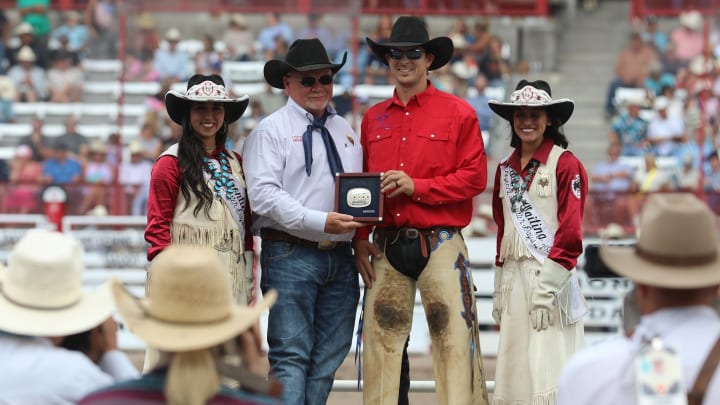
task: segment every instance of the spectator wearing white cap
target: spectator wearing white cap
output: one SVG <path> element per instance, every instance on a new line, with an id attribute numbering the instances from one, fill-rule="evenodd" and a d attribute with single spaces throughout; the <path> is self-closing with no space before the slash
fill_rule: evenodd
<path id="1" fill-rule="evenodd" d="M 41 67 L 36 65 L 36 54 L 29 46 L 25 46 L 19 50 L 17 56 L 18 64 L 12 66 L 8 72 L 8 76 L 16 88 L 15 101 L 24 102 L 35 102 L 47 100 L 48 94 L 46 73 Z"/>
<path id="2" fill-rule="evenodd" d="M 670 39 L 675 47 L 676 56 L 687 65 L 693 58 L 702 54 L 704 45 L 703 22 L 702 14 L 694 9 L 680 14 L 678 19 L 680 26 L 676 28 L 671 32 Z"/>
<path id="3" fill-rule="evenodd" d="M 0 267 L 0 358 L 4 359 L 0 371 L 0 402 L 12 404 L 66 404 L 75 403 L 89 392 L 119 380 L 136 377 L 138 373 L 129 360 L 117 347 L 117 326 L 111 317 L 114 307 L 108 284 L 91 291 L 84 291 L 82 287 L 83 253 L 81 245 L 69 236 L 45 230 L 31 230 L 14 246 L 9 256 L 7 269 Z M 67 350 L 65 346 L 73 346 L 78 350 Z"/>
<path id="4" fill-rule="evenodd" d="M 670 101 L 667 97 L 661 96 L 656 98 L 653 104 L 653 108 L 657 114 L 648 122 L 647 139 L 651 146 L 652 152 L 659 157 L 663 157 L 674 156 L 683 140 L 685 131 L 685 125 L 681 117 L 668 115 L 668 109 L 670 106 Z"/>
<path id="5" fill-rule="evenodd" d="M 120 165 L 118 179 L 119 183 L 124 186 L 124 193 L 126 197 L 126 203 L 132 215 L 147 215 L 147 203 L 150 179 L 153 163 L 147 160 L 143 159 L 143 147 L 136 139 L 128 146 L 130 157 L 129 161 L 123 161 Z"/>
<path id="6" fill-rule="evenodd" d="M 181 81 L 186 80 L 190 76 L 193 65 L 190 57 L 188 53 L 178 48 L 178 45 L 182 38 L 180 31 L 173 27 L 168 30 L 164 37 L 166 45 L 161 47 L 155 51 L 154 60 L 154 67 L 158 74 L 161 80 L 165 80 L 169 79 L 175 81 Z"/>
<path id="7" fill-rule="evenodd" d="M 223 34 L 222 40 L 226 47 L 228 59 L 236 61 L 247 61 L 255 59 L 255 38 L 253 34 L 248 28 L 246 18 L 241 14 L 233 14 L 229 20 L 227 28 Z"/>
<path id="8" fill-rule="evenodd" d="M 41 55 L 40 60 L 45 62 L 48 52 L 48 41 L 52 26 L 50 16 L 51 0 L 17 0 L 17 10 L 20 16 L 22 23 L 26 23 L 31 25 L 33 33 L 32 47 L 36 54 Z M 47 69 L 47 64 L 42 66 Z"/>
<path id="9" fill-rule="evenodd" d="M 9 62 L 9 65 L 12 66 L 18 63 L 18 54 L 23 47 L 29 47 L 35 53 L 36 59 L 34 63 L 46 70 L 49 66 L 49 54 L 46 48 L 43 49 L 36 44 L 33 28 L 29 23 L 19 23 L 12 32 L 17 39 L 17 44 L 15 47 L 8 49 L 7 57 Z"/>
<path id="10" fill-rule="evenodd" d="M 12 213 L 27 214 L 40 212 L 39 211 L 37 194 L 40 188 L 37 184 L 37 180 L 42 174 L 42 163 L 32 160 L 33 152 L 30 146 L 22 144 L 16 147 L 14 156 L 10 163 L 10 167 L 9 180 L 10 184 L 4 209 L 6 213 Z"/>

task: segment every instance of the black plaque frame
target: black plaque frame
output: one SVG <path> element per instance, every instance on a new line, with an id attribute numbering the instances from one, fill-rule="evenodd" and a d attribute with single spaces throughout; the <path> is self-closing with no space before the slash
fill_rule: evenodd
<path id="1" fill-rule="evenodd" d="M 374 223 L 381 222 L 383 218 L 383 213 L 384 197 L 381 191 L 381 181 L 382 173 L 376 172 L 364 172 L 360 173 L 340 173 L 336 174 L 335 189 L 335 211 L 353 216 L 355 221 Z M 347 194 L 350 190 L 357 188 L 361 188 L 369 190 L 371 195 L 371 200 L 369 205 L 365 207 L 352 207 L 347 204 Z"/>

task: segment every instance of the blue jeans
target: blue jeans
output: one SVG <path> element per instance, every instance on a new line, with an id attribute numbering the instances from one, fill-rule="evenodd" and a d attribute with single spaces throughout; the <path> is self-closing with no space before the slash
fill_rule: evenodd
<path id="1" fill-rule="evenodd" d="M 324 251 L 281 241 L 263 240 L 261 254 L 262 275 L 261 288 L 263 292 L 275 288 L 278 292 L 278 300 L 269 313 L 267 336 L 269 348 L 269 359 L 273 372 L 283 384 L 282 403 L 288 405 L 307 405 L 325 404 L 331 390 L 336 370 L 343 362 L 350 348 L 359 296 L 359 283 L 351 248 L 345 247 Z"/>

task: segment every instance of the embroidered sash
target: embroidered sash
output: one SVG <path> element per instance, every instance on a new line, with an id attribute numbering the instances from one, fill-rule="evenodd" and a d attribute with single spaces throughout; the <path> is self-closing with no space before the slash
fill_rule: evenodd
<path id="1" fill-rule="evenodd" d="M 529 198 L 527 190 L 521 190 L 512 186 L 513 180 L 517 181 L 521 181 L 520 177 L 510 166 L 502 166 L 502 177 L 504 189 L 504 197 L 508 206 L 511 211 L 510 215 L 517 231 L 523 242 L 535 259 L 542 263 L 549 254 L 554 242 L 554 231 L 547 226 L 538 212 L 531 199 Z"/>
<path id="2" fill-rule="evenodd" d="M 513 181 L 522 181 L 519 175 L 510 166 L 502 166 L 502 178 L 504 190 L 504 197 L 510 209 L 510 214 L 518 234 L 529 251 L 538 262 L 542 264 L 549 254 L 554 242 L 554 231 L 548 227 L 539 214 L 528 194 L 529 186 L 521 191 L 521 187 L 513 187 Z M 561 288 L 556 297 L 556 303 L 559 307 L 561 327 L 573 324 L 584 317 L 589 311 L 583 295 L 575 269 L 573 269 L 567 284 Z"/>

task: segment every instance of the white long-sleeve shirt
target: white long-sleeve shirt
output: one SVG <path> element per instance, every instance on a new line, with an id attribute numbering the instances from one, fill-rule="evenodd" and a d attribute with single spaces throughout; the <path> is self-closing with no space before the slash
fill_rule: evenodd
<path id="1" fill-rule="evenodd" d="M 686 389 L 691 389 L 704 362 L 720 333 L 720 318 L 712 308 L 703 306 L 693 306 L 684 308 L 663 309 L 643 316 L 632 338 L 618 337 L 590 347 L 578 352 L 565 365 L 559 384 L 557 405 L 636 405 L 636 398 L 634 357 L 643 339 L 650 339 L 658 334 L 664 345 L 675 350 L 682 366 L 682 373 Z M 716 370 L 706 391 L 704 404 L 720 404 L 720 372 Z"/>
<path id="2" fill-rule="evenodd" d="M 313 117 L 290 98 L 286 105 L 261 121 L 256 127 L 245 142 L 243 152 L 243 166 L 253 218 L 253 232 L 258 235 L 261 228 L 267 227 L 282 230 L 304 239 L 318 241 L 330 240 L 337 241 L 350 241 L 354 232 L 336 235 L 326 234 L 324 230 L 327 214 L 334 210 L 335 183 L 331 174 L 326 152 L 319 130 L 313 131 L 312 153 L 313 157 L 311 175 L 306 175 L 303 136 Z M 345 172 L 362 172 L 362 149 L 359 138 L 346 120 L 330 109 L 332 114 L 328 117 L 325 125 L 334 141 Z"/>
<path id="3" fill-rule="evenodd" d="M 99 365 L 94 364 L 89 358 L 82 353 L 54 346 L 48 338 L 18 336 L 0 333 L 0 405 L 68 405 L 76 403 L 90 392 L 109 385 L 115 382 L 139 377 L 138 372 L 125 354 L 119 351 L 110 351 L 103 356 Z"/>

